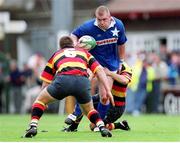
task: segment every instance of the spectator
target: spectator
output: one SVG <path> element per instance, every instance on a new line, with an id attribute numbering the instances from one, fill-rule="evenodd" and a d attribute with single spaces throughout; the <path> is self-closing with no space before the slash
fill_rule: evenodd
<path id="1" fill-rule="evenodd" d="M 2 113 L 2 107 L 3 109 L 2 102 L 3 104 L 2 100 L 3 102 L 2 95 L 2 94 L 4 86 L 4 76 L 2 68 L 2 64 L 0 62 L 0 113 Z"/>
<path id="2" fill-rule="evenodd" d="M 162 81 L 166 81 L 165 80 L 167 77 L 168 66 L 167 66 L 166 62 L 162 61 L 158 55 L 154 52 L 153 52 L 149 54 L 151 59 L 153 62 L 152 67 L 154 68 L 155 72 L 155 79 L 153 81 L 153 90 L 149 93 L 148 94 L 146 105 L 148 114 L 149 113 L 158 113 L 159 111 L 160 99 L 162 98 L 161 93 L 162 87 L 161 89 Z"/>
<path id="3" fill-rule="evenodd" d="M 21 113 L 21 108 L 23 96 L 22 93 L 22 87 L 24 83 L 24 81 L 25 81 L 22 73 L 19 69 L 15 60 L 12 60 L 10 63 L 10 71 L 9 75 L 8 80 L 9 81 L 11 86 L 10 89 L 10 112 L 13 113 L 13 112 L 17 113 Z M 15 111 L 12 110 L 16 109 L 15 110 Z"/>
<path id="4" fill-rule="evenodd" d="M 137 85 L 137 89 L 135 95 L 135 107 L 133 113 L 134 116 L 138 116 L 141 113 L 143 105 L 145 102 L 147 95 L 147 93 L 151 92 L 153 89 L 152 83 L 155 77 L 155 73 L 154 70 L 151 65 L 150 60 L 149 62 L 146 58 L 145 60 L 144 58 L 143 63 L 141 70 L 139 74 L 139 76 L 137 76 L 137 81 L 139 78 L 139 81 Z"/>
<path id="5" fill-rule="evenodd" d="M 178 59 L 179 61 L 178 54 L 174 52 L 171 54 L 170 63 L 168 67 L 168 81 L 170 85 L 174 85 L 177 84 L 177 80 L 179 76 L 178 69 L 178 61 L 179 63 Z"/>

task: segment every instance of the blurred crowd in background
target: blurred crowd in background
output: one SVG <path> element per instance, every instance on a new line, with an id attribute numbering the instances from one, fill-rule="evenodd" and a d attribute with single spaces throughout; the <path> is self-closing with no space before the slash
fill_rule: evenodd
<path id="1" fill-rule="evenodd" d="M 36 53 L 29 58 L 27 62 L 23 64 L 23 69 L 19 68 L 16 60 L 9 57 L 7 57 L 7 61 L 3 63 L 3 61 L 0 65 L 0 76 L 1 80 L 0 89 L 0 112 L 19 113 L 25 113 L 29 111 L 34 100 L 41 88 L 41 82 L 39 78 L 40 75 L 42 70 L 43 70 L 46 63 L 46 61 L 42 54 L 38 53 Z"/>
<path id="2" fill-rule="evenodd" d="M 180 83 L 180 51 L 169 51 L 165 45 L 161 44 L 161 45 L 158 51 L 138 51 L 135 53 L 127 53 L 125 61 L 132 67 L 133 71 L 133 76 L 132 81 L 128 88 L 127 95 L 127 103 L 126 112 L 135 116 L 136 116 L 142 113 L 163 113 L 162 101 L 163 103 L 163 90 L 170 87 L 173 88 L 179 87 Z M 24 63 L 23 68 L 18 67 L 16 60 L 10 58 L 10 56 L 6 55 L 7 60 L 0 63 L 0 112 L 3 113 L 28 113 L 35 98 L 38 94 L 41 89 L 41 81 L 39 80 L 39 76 L 44 67 L 46 63 L 46 60 L 41 53 L 36 53 L 30 57 L 26 63 Z M 54 113 L 58 112 L 58 105 L 60 104 L 55 104 L 50 111 Z"/>
<path id="3" fill-rule="evenodd" d="M 159 52 L 155 51 L 148 52 L 144 51 L 139 51 L 135 54 L 129 53 L 126 60 L 131 66 L 133 70 L 133 76 L 132 81 L 128 89 L 127 96 L 127 103 L 126 112 L 131 113 L 135 116 L 139 115 L 141 112 L 154 113 L 158 113 L 163 112 L 163 107 L 164 91 L 168 88 L 174 89 L 178 89 L 180 84 L 180 51 L 168 51 L 166 45 L 161 44 L 163 45 L 160 46 Z"/>

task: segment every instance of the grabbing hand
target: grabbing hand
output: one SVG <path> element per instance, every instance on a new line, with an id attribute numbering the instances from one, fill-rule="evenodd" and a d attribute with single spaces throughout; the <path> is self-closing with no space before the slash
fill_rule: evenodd
<path id="1" fill-rule="evenodd" d="M 111 92 L 107 92 L 107 95 L 113 107 L 114 106 L 115 106 L 114 100 L 113 96 Z"/>

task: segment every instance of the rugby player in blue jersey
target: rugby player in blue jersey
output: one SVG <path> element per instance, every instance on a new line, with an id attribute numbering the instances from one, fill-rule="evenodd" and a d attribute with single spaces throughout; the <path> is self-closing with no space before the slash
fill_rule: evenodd
<path id="1" fill-rule="evenodd" d="M 95 14 L 95 18 L 91 19 L 92 20 L 87 21 L 75 29 L 73 31 L 71 35 L 75 43 L 79 40 L 78 39 L 84 35 L 89 35 L 93 37 L 96 40 L 97 46 L 89 51 L 102 66 L 109 69 L 110 71 L 117 72 L 119 65 L 121 62 L 125 57 L 125 43 L 127 40 L 125 33 L 125 29 L 123 24 L 122 21 L 116 18 L 111 16 L 109 9 L 105 6 L 100 6 L 96 9 Z M 109 107 L 109 102 L 107 98 L 105 89 L 101 83 L 98 83 L 99 90 L 99 94 L 102 101 L 98 103 L 97 108 L 102 118 L 104 118 L 105 115 Z M 109 83 L 109 87 L 112 88 L 113 80 L 109 75 L 108 77 Z M 75 115 L 71 114 L 67 117 L 73 120 L 75 120 L 74 116 Z"/>

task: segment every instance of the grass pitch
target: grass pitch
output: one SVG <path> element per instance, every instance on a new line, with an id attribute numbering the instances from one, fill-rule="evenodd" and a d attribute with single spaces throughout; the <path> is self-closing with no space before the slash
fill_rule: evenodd
<path id="1" fill-rule="evenodd" d="M 85 116 L 83 120 L 78 129 L 78 132 L 69 132 L 67 133 L 61 132 L 61 130 L 65 124 L 64 123 L 65 116 L 61 116 L 54 114 L 45 114 L 42 118 L 39 123 L 38 134 L 33 138 L 21 138 L 30 120 L 30 115 L 10 115 L 0 114 L 0 142 L 39 142 L 37 141 L 44 142 L 83 142 L 111 142 L 134 141 L 158 141 L 165 142 L 180 141 L 180 116 L 153 115 L 142 115 L 138 117 L 128 116 L 130 115 L 124 115 L 120 120 L 127 119 L 132 131 L 112 130 L 113 136 L 112 138 L 105 138 L 101 137 L 100 133 L 91 132 L 89 129 L 89 122 Z M 43 133 L 42 130 L 48 131 Z"/>

